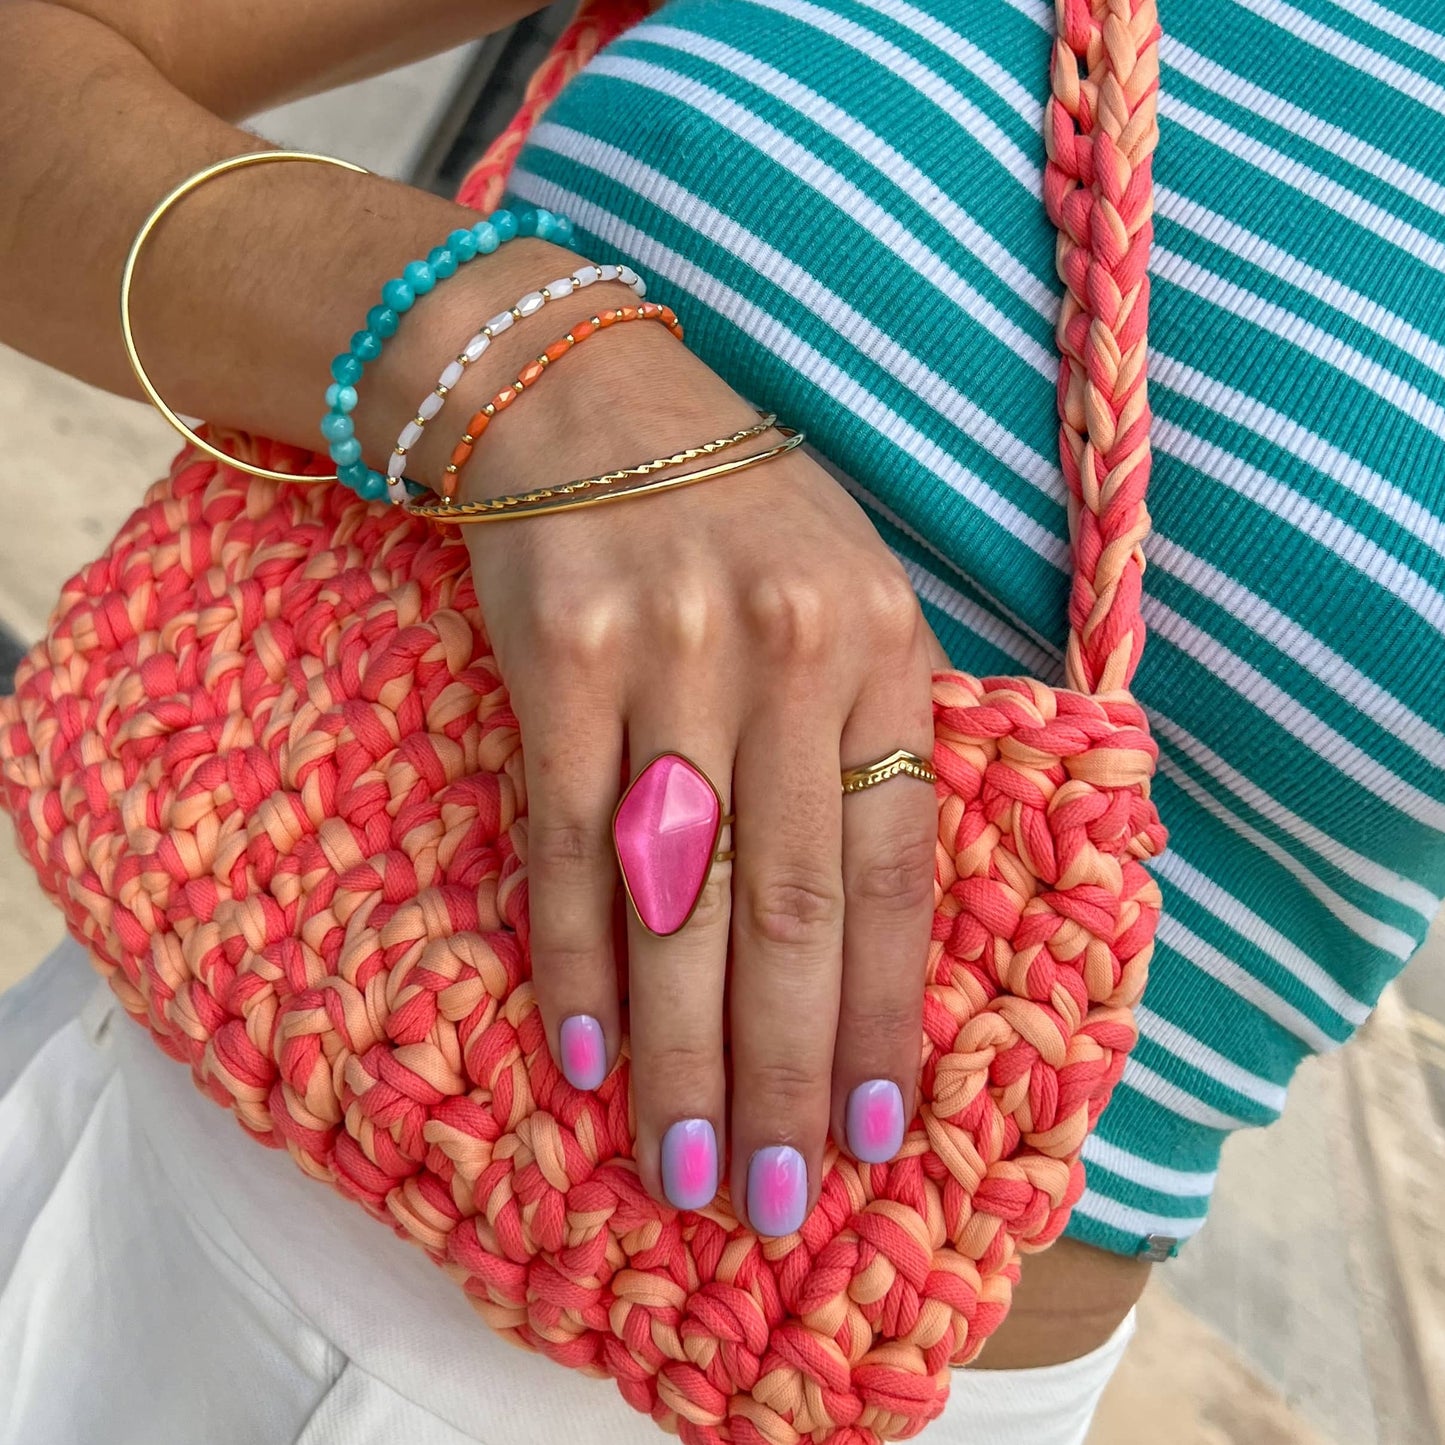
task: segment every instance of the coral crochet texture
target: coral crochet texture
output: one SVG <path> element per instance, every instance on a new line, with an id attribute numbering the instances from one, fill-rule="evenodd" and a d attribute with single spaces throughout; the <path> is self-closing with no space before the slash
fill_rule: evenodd
<path id="1" fill-rule="evenodd" d="M 912 1435 L 943 1408 L 951 1364 L 971 1360 L 1006 1313 L 1021 1254 L 1054 1240 L 1084 1186 L 1079 1150 L 1125 1065 L 1156 926 L 1160 896 L 1142 862 L 1165 843 L 1148 791 L 1156 752 L 1128 687 L 1143 642 L 1138 610 L 1149 454 L 1144 359 L 1158 27 L 1152 3 L 1062 3 L 1047 119 L 1047 206 L 1060 231 L 1061 448 L 1077 554 L 1066 689 L 1023 678 L 936 677 L 937 885 L 918 1096 L 900 1157 L 872 1167 L 830 1154 L 820 1204 L 796 1236 L 764 1242 L 738 1226 L 725 1193 L 705 1211 L 676 1213 L 644 1195 L 633 1166 L 627 1058 L 594 1095 L 572 1090 L 550 1059 L 529 980 L 526 799 L 516 723 L 490 649 L 459 537 L 335 488 L 277 487 L 184 452 L 99 559 L 71 581 L 0 711 L 0 785 L 24 850 L 127 1009 L 248 1132 L 359 1203 L 450 1271 L 487 1324 L 567 1365 L 611 1376 L 627 1400 L 693 1445 L 860 1445 Z M 596 46 L 643 10 L 589 4 L 550 59 L 518 130 Z M 221 439 L 270 466 L 304 468 L 310 455 L 253 438 Z M 481 200 L 516 147 L 510 135 L 468 187 Z"/>

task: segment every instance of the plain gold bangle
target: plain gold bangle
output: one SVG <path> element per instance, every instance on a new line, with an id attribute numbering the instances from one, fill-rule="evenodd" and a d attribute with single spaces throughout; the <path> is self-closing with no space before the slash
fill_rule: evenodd
<path id="1" fill-rule="evenodd" d="M 142 224 L 129 248 L 122 275 L 119 300 L 123 343 L 133 374 L 155 408 L 178 433 L 207 456 L 254 477 L 275 482 L 312 484 L 338 481 L 337 475 L 300 475 L 272 470 L 233 457 L 201 438 L 164 400 L 150 378 L 138 354 L 132 325 L 130 301 L 133 278 L 139 257 L 154 228 L 174 205 L 205 183 L 221 175 L 254 165 L 285 162 L 310 162 L 328 165 L 363 175 L 370 174 L 365 168 L 348 161 L 320 154 L 297 151 L 265 150 L 235 156 L 201 169 L 175 187 L 153 209 Z"/>
<path id="2" fill-rule="evenodd" d="M 726 435 L 649 461 L 581 479 L 538 489 L 515 495 L 506 495 L 468 504 L 475 509 L 501 512 L 548 498 L 569 496 L 581 491 L 651 473 L 719 452 L 760 436 L 777 424 L 776 414 L 759 412 L 759 422 Z M 441 501 L 452 506 L 452 497 L 443 492 Z"/>
<path id="3" fill-rule="evenodd" d="M 778 425 L 786 440 L 762 452 L 733 458 L 694 471 L 598 492 L 573 493 L 605 481 L 610 474 L 512 496 L 462 503 L 410 498 L 403 506 L 412 515 L 439 523 L 467 524 L 502 521 L 572 510 L 680 488 L 759 465 L 802 444 L 804 433 Z M 632 474 L 670 464 L 670 458 L 626 470 Z"/>

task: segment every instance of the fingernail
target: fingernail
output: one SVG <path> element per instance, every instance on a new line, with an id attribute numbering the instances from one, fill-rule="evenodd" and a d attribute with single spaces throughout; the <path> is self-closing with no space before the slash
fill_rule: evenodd
<path id="1" fill-rule="evenodd" d="M 560 1026 L 559 1035 L 562 1071 L 568 1082 L 576 1089 L 588 1091 L 595 1089 L 601 1084 L 607 1073 L 605 1040 L 601 1026 L 595 1018 L 585 1015 L 575 1015 L 564 1020 Z"/>
<path id="2" fill-rule="evenodd" d="M 858 1085 L 850 1094 L 846 1109 L 846 1129 L 849 1149 L 859 1161 L 871 1164 L 885 1163 L 895 1156 L 902 1144 L 905 1126 L 901 1090 L 891 1080 L 873 1079 Z"/>
<path id="3" fill-rule="evenodd" d="M 800 1228 L 805 1218 L 808 1187 L 807 1169 L 804 1159 L 796 1149 L 788 1146 L 769 1146 L 754 1152 L 749 1165 L 747 1199 L 749 1220 L 754 1230 L 761 1235 L 779 1237 L 793 1233 Z"/>
<path id="4" fill-rule="evenodd" d="M 704 1119 L 683 1119 L 671 1125 L 663 1137 L 661 1148 L 661 1171 L 664 1193 L 671 1204 L 678 1209 L 702 1209 L 716 1197 L 718 1182 L 718 1158 L 715 1132 L 712 1123 Z"/>

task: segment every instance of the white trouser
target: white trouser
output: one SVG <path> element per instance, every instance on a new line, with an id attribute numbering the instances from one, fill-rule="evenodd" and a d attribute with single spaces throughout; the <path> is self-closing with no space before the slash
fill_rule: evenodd
<path id="1" fill-rule="evenodd" d="M 966 1433 L 953 1437 L 973 1445 L 1083 1445 L 1101 1397 L 1137 1328 L 1133 1309 L 1108 1341 L 1086 1356 L 1060 1365 L 1032 1369 L 955 1371 L 949 1409 L 968 1422 Z M 930 1438 L 925 1430 L 922 1438 L 926 1445 Z"/>

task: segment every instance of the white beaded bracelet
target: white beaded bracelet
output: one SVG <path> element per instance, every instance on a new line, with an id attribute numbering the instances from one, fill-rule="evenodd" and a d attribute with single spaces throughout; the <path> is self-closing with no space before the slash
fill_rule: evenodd
<path id="1" fill-rule="evenodd" d="M 567 296 L 598 281 L 620 280 L 632 288 L 639 298 L 645 297 L 646 287 L 642 279 L 630 266 L 590 263 L 540 289 L 526 293 L 511 307 L 489 320 L 442 371 L 436 386 L 423 400 L 413 418 L 403 427 L 387 465 L 387 488 L 389 500 L 399 504 L 406 499 L 404 476 L 407 455 L 420 439 L 427 424 L 441 411 L 446 399 L 462 378 L 466 369 L 484 354 L 493 339 L 518 321 L 539 311 L 549 301 Z"/>

